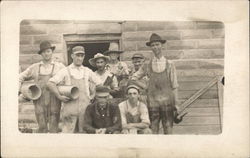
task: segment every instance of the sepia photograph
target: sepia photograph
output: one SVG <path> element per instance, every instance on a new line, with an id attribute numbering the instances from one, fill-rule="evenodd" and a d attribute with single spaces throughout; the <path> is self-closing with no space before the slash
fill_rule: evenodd
<path id="1" fill-rule="evenodd" d="M 20 24 L 19 81 L 19 104 L 18 129 L 24 133 L 55 133 L 120 134 L 201 134 L 212 135 L 221 133 L 223 125 L 223 113 L 224 57 L 224 24 L 219 21 L 88 21 L 66 20 L 31 20 L 23 19 Z"/>
<path id="2" fill-rule="evenodd" d="M 220 158 L 249 157 L 249 14 L 248 2 L 243 0 L 239 1 L 129 1 L 40 1 L 5 1 L 1 3 L 1 144 L 1 157 L 39 158 L 50 157 L 114 158 L 200 158 Z"/>

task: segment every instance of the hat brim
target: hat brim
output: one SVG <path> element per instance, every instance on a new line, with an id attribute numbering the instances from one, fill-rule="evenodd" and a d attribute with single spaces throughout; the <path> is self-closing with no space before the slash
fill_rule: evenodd
<path id="1" fill-rule="evenodd" d="M 38 54 L 41 54 L 44 50 L 48 49 L 52 49 L 52 51 L 54 51 L 56 47 L 54 46 L 46 48 L 45 48 L 41 50 L 38 51 Z"/>
<path id="2" fill-rule="evenodd" d="M 132 88 L 138 90 L 136 91 L 140 92 L 141 88 L 136 85 L 132 84 L 134 85 L 129 85 L 126 90 L 127 93 L 128 91 L 128 90 Z"/>
<path id="3" fill-rule="evenodd" d="M 162 44 L 166 43 L 166 40 L 154 40 L 152 41 L 146 42 L 146 45 L 149 46 L 152 44 L 150 43 L 157 42 L 161 42 Z"/>
<path id="4" fill-rule="evenodd" d="M 142 57 L 136 56 L 131 58 L 132 60 L 135 59 L 145 59 L 145 57 Z"/>
<path id="5" fill-rule="evenodd" d="M 109 62 L 110 60 L 110 58 L 105 56 L 102 56 L 100 57 L 89 59 L 89 62 L 91 66 L 96 67 L 96 60 L 102 58 L 106 60 L 106 62 Z"/>
<path id="6" fill-rule="evenodd" d="M 110 95 L 110 93 L 108 92 L 96 92 L 96 94 L 94 95 L 101 97 L 105 97 Z"/>
<path id="7" fill-rule="evenodd" d="M 106 51 L 102 54 L 107 55 L 111 53 L 116 53 L 120 54 L 124 52 L 122 51 Z"/>

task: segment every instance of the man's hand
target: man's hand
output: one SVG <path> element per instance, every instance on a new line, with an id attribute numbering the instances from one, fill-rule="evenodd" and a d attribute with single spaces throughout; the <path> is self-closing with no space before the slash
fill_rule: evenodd
<path id="1" fill-rule="evenodd" d="M 60 95 L 58 99 L 63 102 L 67 102 L 71 99 L 69 97 L 63 96 Z"/>
<path id="2" fill-rule="evenodd" d="M 105 134 L 106 130 L 106 128 L 99 128 L 101 129 L 96 129 L 95 132 L 97 134 Z"/>
<path id="3" fill-rule="evenodd" d="M 137 134 L 137 128 L 132 128 L 129 130 L 129 134 Z"/>
<path id="4" fill-rule="evenodd" d="M 106 128 L 102 128 L 101 130 L 101 134 L 105 134 L 106 132 Z"/>

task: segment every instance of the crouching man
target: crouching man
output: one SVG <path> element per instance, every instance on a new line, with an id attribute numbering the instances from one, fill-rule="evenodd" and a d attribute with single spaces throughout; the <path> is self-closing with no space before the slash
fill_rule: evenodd
<path id="1" fill-rule="evenodd" d="M 88 106 L 85 112 L 84 119 L 84 123 L 83 128 L 86 133 L 107 134 L 116 134 L 120 133 L 121 129 L 121 121 L 119 107 L 108 102 L 108 99 L 110 94 L 110 90 L 108 87 L 99 85 L 96 88 L 96 93 L 95 98 L 93 103 Z"/>
<path id="2" fill-rule="evenodd" d="M 120 112 L 121 114 L 122 128 L 122 133 L 125 134 L 152 134 L 151 129 L 149 129 L 150 122 L 149 117 L 147 106 L 145 104 L 138 100 L 140 91 L 140 88 L 136 85 L 132 85 L 134 84 L 127 86 L 127 91 L 128 99 L 123 102 L 122 101 L 119 105 Z"/>

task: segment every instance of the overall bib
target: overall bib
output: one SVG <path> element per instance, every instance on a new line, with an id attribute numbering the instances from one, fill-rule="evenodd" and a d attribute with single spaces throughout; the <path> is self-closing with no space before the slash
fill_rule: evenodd
<path id="1" fill-rule="evenodd" d="M 148 68 L 149 72 L 149 76 L 150 80 L 149 79 L 148 93 L 149 111 L 149 115 L 151 123 L 151 128 L 153 132 L 153 134 L 158 134 L 159 130 L 159 124 L 160 120 L 162 121 L 163 131 L 164 129 L 164 134 L 168 134 L 172 133 L 173 121 L 175 105 L 174 95 L 172 90 L 170 78 L 168 71 L 169 69 L 169 64 L 170 63 L 166 62 L 166 67 L 164 71 L 159 73 L 153 71 L 152 66 L 152 61 L 151 61 Z"/>
<path id="2" fill-rule="evenodd" d="M 126 115 L 126 119 L 128 124 L 131 123 L 140 123 L 142 121 L 141 118 L 141 114 L 139 111 L 137 114 L 133 115 L 131 113 L 127 112 Z M 140 134 L 151 134 L 151 130 L 148 128 L 144 129 L 137 129 L 137 133 Z M 129 130 L 124 133 L 131 133 L 135 134 L 134 132 L 136 131 L 131 131 Z M 128 105 L 126 101 L 127 108 L 128 110 Z M 139 105 L 140 107 L 140 102 Z"/>
<path id="3" fill-rule="evenodd" d="M 46 85 L 48 81 L 52 76 L 54 70 L 54 66 L 55 66 L 53 63 L 52 71 L 50 74 L 46 75 L 41 74 L 40 71 L 41 64 L 40 63 L 39 68 L 38 77 L 36 82 L 40 87 L 42 91 L 42 94 L 40 98 L 36 100 L 33 101 L 35 108 L 35 113 L 37 121 L 39 127 L 38 129 L 38 133 L 44 133 L 48 132 L 52 133 L 56 133 L 59 131 L 58 126 L 60 118 L 60 114 L 61 104 L 60 100 L 56 98 L 54 94 L 53 94 L 47 89 Z"/>
<path id="4" fill-rule="evenodd" d="M 68 72 L 70 76 L 71 84 L 71 85 L 75 86 L 79 88 L 79 98 L 74 100 L 71 100 L 63 104 L 62 113 L 62 132 L 65 133 L 74 133 L 83 132 L 83 128 L 84 114 L 86 109 L 90 102 L 89 92 L 88 94 L 87 90 L 89 90 L 88 85 L 88 79 L 84 77 L 81 79 L 75 79 L 71 74 L 69 69 L 68 67 Z"/>

